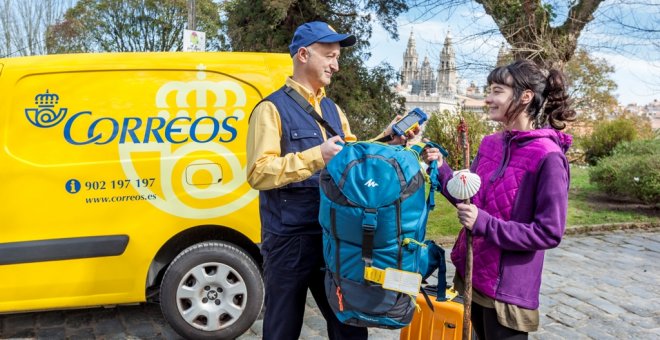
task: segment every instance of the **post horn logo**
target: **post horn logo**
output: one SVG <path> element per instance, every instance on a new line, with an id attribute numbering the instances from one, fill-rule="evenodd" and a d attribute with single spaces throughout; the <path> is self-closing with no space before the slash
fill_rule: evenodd
<path id="1" fill-rule="evenodd" d="M 57 113 L 55 107 L 59 102 L 59 96 L 46 90 L 46 93 L 37 94 L 35 97 L 35 103 L 38 108 L 26 108 L 25 113 L 28 120 L 35 126 L 42 128 L 48 128 L 56 125 L 62 121 L 66 115 L 67 111 L 67 108 L 60 108 Z"/>

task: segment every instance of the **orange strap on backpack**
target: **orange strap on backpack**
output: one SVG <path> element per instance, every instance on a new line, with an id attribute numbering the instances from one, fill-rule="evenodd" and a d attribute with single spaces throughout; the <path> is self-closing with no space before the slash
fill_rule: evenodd
<path id="1" fill-rule="evenodd" d="M 340 311 L 343 311 L 343 296 L 341 292 L 341 288 L 338 286 L 337 285 L 336 294 L 338 298 L 339 308 Z"/>

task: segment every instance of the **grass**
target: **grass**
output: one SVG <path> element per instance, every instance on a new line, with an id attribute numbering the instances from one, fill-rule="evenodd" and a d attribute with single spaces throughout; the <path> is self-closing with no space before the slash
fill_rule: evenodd
<path id="1" fill-rule="evenodd" d="M 569 192 L 569 205 L 567 222 L 568 226 L 587 225 L 619 223 L 638 222 L 660 222 L 660 218 L 657 207 L 650 206 L 621 199 L 617 200 L 597 190 L 594 184 L 589 183 L 588 169 L 583 167 L 573 167 L 571 170 L 571 188 Z"/>
<path id="2" fill-rule="evenodd" d="M 434 210 L 430 212 L 427 224 L 427 234 L 426 239 L 431 239 L 435 240 L 441 237 L 453 236 L 457 235 L 461 227 L 458 221 L 455 207 L 448 202 L 445 197 L 440 194 L 435 194 L 435 200 L 436 206 Z"/>
<path id="3" fill-rule="evenodd" d="M 632 223 L 647 222 L 660 223 L 660 214 L 657 207 L 648 206 L 628 201 L 616 200 L 598 191 L 596 187 L 589 182 L 588 169 L 583 167 L 571 167 L 571 188 L 569 194 L 569 204 L 567 222 L 568 228 L 583 225 L 593 225 L 619 223 Z M 436 209 L 430 213 L 427 228 L 427 239 L 436 239 L 456 236 L 461 228 L 458 222 L 455 209 L 441 194 L 435 194 Z"/>

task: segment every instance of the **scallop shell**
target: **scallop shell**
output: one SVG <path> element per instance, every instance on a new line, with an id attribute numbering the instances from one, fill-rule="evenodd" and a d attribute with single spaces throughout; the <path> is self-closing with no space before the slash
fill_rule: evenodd
<path id="1" fill-rule="evenodd" d="M 447 189 L 450 195 L 456 199 L 465 200 L 470 198 L 476 194 L 480 187 L 481 183 L 480 177 L 476 174 L 472 173 L 469 170 L 465 169 L 463 170 L 455 171 L 452 178 L 448 181 L 447 185 Z"/>

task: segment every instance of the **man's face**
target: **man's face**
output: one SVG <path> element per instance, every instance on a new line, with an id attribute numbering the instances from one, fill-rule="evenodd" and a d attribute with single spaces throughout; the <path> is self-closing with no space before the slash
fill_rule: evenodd
<path id="1" fill-rule="evenodd" d="M 338 61 L 340 54 L 340 43 L 315 43 L 305 48 L 307 51 L 306 75 L 311 83 L 316 87 L 320 88 L 329 85 L 333 74 L 339 71 L 339 66 Z"/>

